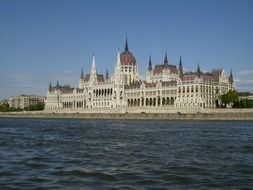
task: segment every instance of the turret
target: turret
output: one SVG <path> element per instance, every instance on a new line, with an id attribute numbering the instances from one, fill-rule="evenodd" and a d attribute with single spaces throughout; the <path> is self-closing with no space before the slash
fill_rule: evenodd
<path id="1" fill-rule="evenodd" d="M 119 74 L 121 70 L 121 62 L 120 57 L 120 53 L 118 50 L 117 61 L 115 68 L 115 73 L 118 73 Z"/>
<path id="2" fill-rule="evenodd" d="M 109 80 L 109 76 L 108 69 L 106 71 L 106 80 Z"/>
<path id="3" fill-rule="evenodd" d="M 149 60 L 148 71 L 152 71 L 152 67 L 151 56 L 149 56 Z"/>
<path id="4" fill-rule="evenodd" d="M 230 70 L 229 81 L 232 85 L 234 81 L 233 82 L 233 78 L 232 69 Z"/>
<path id="5" fill-rule="evenodd" d="M 121 71 L 121 64 L 120 57 L 120 53 L 118 50 L 117 61 L 115 68 L 114 78 L 115 84 L 122 84 L 123 82 L 123 73 Z"/>
<path id="6" fill-rule="evenodd" d="M 92 75 L 96 75 L 97 74 L 96 65 L 95 56 L 93 53 L 92 61 L 91 74 Z"/>
<path id="7" fill-rule="evenodd" d="M 50 80 L 49 87 L 49 91 L 52 87 L 51 82 Z"/>
<path id="8" fill-rule="evenodd" d="M 90 75 L 90 85 L 94 85 L 92 84 L 96 83 L 97 79 L 97 74 L 96 65 L 95 56 L 93 53 L 92 61 L 92 65 Z"/>
<path id="9" fill-rule="evenodd" d="M 166 51 L 164 61 L 164 65 L 168 65 L 168 62 L 167 53 Z"/>
<path id="10" fill-rule="evenodd" d="M 197 71 L 197 75 L 200 79 L 201 73 L 200 67 L 198 62 Z"/>
<path id="11" fill-rule="evenodd" d="M 81 71 L 80 79 L 84 79 L 83 67 Z"/>
<path id="12" fill-rule="evenodd" d="M 181 57 L 180 55 L 179 68 L 179 77 L 182 78 L 183 76 L 183 69 Z"/>

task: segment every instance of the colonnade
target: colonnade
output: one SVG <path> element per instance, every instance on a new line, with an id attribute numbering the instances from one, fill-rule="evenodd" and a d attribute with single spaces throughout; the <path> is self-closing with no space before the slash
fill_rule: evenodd
<path id="1" fill-rule="evenodd" d="M 174 105 L 175 97 L 160 97 L 146 98 L 143 97 L 139 98 L 131 98 L 127 99 L 127 106 L 130 107 L 150 107 L 167 106 L 172 106 Z"/>
<path id="2" fill-rule="evenodd" d="M 82 101 L 72 101 L 64 102 L 62 103 L 63 107 L 63 109 L 66 108 L 85 108 L 86 106 L 86 101 L 84 100 Z"/>

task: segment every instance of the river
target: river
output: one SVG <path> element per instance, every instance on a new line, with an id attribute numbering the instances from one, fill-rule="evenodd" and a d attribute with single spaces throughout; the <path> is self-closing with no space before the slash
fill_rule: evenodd
<path id="1" fill-rule="evenodd" d="M 45 119 L 0 118 L 0 189 L 101 189 L 183 189 L 251 189 L 253 185 L 253 121 L 135 121 L 113 120 Z"/>

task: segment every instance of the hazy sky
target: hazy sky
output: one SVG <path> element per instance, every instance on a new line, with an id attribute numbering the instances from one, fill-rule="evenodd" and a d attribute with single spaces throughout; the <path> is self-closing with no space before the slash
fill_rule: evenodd
<path id="1" fill-rule="evenodd" d="M 50 79 L 54 85 L 58 79 L 61 84 L 68 84 L 77 87 L 82 66 L 86 74 L 90 71 L 92 54 L 95 52 L 98 72 L 104 74 L 107 67 L 111 75 L 113 73 L 118 49 L 123 50 L 126 36 L 128 35 L 129 49 L 134 55 L 139 65 L 140 74 L 145 75 L 149 55 L 151 55 L 153 64 L 161 64 L 167 50 L 169 63 L 178 65 L 180 55 L 182 56 L 183 66 L 188 70 L 195 70 L 199 61 L 202 71 L 208 71 L 215 68 L 224 68 L 227 75 L 232 68 L 239 91 L 253 91 L 253 0 L 177 0 L 173 1 L 167 0 L 116 0 L 112 1 L 80 0 L 0 0 L 0 99 L 21 94 L 31 94 L 46 95 Z"/>

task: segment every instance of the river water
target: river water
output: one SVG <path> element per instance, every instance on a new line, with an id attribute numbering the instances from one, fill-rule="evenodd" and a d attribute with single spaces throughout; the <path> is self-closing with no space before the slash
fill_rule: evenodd
<path id="1" fill-rule="evenodd" d="M 104 189 L 207 189 L 253 189 L 253 121 L 248 121 L 134 121 L 112 120 L 74 120 L 46 119 L 16 119 L 0 118 L 0 189 Z"/>

